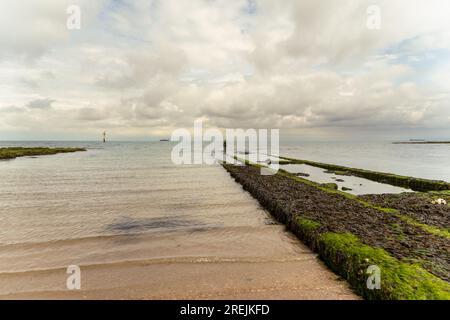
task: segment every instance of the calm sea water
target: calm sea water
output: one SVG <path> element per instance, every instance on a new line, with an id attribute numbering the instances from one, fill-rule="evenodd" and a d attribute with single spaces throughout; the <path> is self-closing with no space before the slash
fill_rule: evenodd
<path id="1" fill-rule="evenodd" d="M 88 148 L 88 152 L 82 152 L 34 157 L 25 157 L 0 162 L 0 273 L 61 268 L 71 264 L 88 265 L 151 259 L 199 259 L 206 262 L 218 258 L 232 260 L 296 259 L 299 248 L 299 242 L 272 220 L 269 214 L 219 166 L 174 166 L 170 159 L 172 144 L 163 142 L 129 143 L 92 143 L 78 142 L 50 143 L 46 142 L 14 143 L 2 142 L 1 146 L 79 146 Z"/>
<path id="2" fill-rule="evenodd" d="M 296 158 L 322 162 L 378 171 L 423 178 L 450 181 L 450 144 L 393 144 L 390 142 L 300 142 L 296 143 L 286 143 L 280 146 L 280 154 Z"/>
<path id="3" fill-rule="evenodd" d="M 138 143 L 63 143 L 19 143 L 24 146 L 42 145 L 49 146 L 80 146 L 88 148 L 88 152 L 82 152 L 35 157 L 26 157 L 0 162 L 0 215 L 2 223 L 0 243 L 5 244 L 81 238 L 110 235 L 148 232 L 207 229 L 216 227 L 253 225 L 264 222 L 268 218 L 251 199 L 241 192 L 239 185 L 233 183 L 224 170 L 217 166 L 175 166 L 170 161 L 171 144 L 162 142 Z M 248 215 L 241 215 L 242 211 L 249 211 Z"/>
<path id="4" fill-rule="evenodd" d="M 225 256 L 231 259 L 275 256 L 295 258 L 298 248 L 295 240 L 270 218 L 268 214 L 219 166 L 175 166 L 170 162 L 171 143 L 157 142 L 110 142 L 105 144 L 86 142 L 1 142 L 0 146 L 73 146 L 86 147 L 89 151 L 38 157 L 26 157 L 0 162 L 0 272 L 41 269 L 66 266 L 72 263 L 88 264 L 147 258 L 170 259 L 178 257 L 210 257 Z M 450 180 L 450 145 L 393 145 L 389 143 L 302 143 L 283 145 L 280 151 L 282 155 L 426 178 Z"/>

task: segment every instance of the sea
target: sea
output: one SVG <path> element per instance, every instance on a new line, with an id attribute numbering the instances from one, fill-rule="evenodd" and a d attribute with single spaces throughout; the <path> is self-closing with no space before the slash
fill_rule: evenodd
<path id="1" fill-rule="evenodd" d="M 285 298 L 350 298 L 352 294 L 347 287 L 322 265 L 315 255 L 279 224 L 219 165 L 174 165 L 171 160 L 172 142 L 53 142 L 28 142 L 0 142 L 0 147 L 18 146 L 27 147 L 85 147 L 88 151 L 0 161 L 0 296 L 23 294 L 27 297 L 52 297 L 55 292 L 64 296 L 66 288 L 66 267 L 72 265 L 81 266 L 81 270 L 90 270 L 83 285 L 89 289 L 87 297 L 186 298 L 234 297 L 249 298 Z M 301 142 L 281 144 L 280 154 L 285 156 L 425 178 L 450 181 L 450 145 L 395 145 L 389 142 L 360 143 L 356 142 Z M 298 286 L 303 283 L 309 288 L 308 294 Z"/>

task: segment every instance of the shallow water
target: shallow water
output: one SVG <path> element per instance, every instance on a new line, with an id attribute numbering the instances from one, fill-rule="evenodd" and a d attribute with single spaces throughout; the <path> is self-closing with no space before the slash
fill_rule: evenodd
<path id="1" fill-rule="evenodd" d="M 282 165 L 281 168 L 292 173 L 304 173 L 310 175 L 307 177 L 300 176 L 301 178 L 313 181 L 319 183 L 336 183 L 339 190 L 343 191 L 342 188 L 345 187 L 352 190 L 345 190 L 345 192 L 357 195 L 372 194 L 395 193 L 412 192 L 412 190 L 398 187 L 387 184 L 381 183 L 358 177 L 337 175 L 330 173 L 326 173 L 325 169 L 315 167 L 303 164 L 291 164 L 287 165 Z"/>
<path id="2" fill-rule="evenodd" d="M 2 225 L 0 245 L 23 243 L 39 243 L 58 240 L 79 239 L 126 234 L 169 232 L 191 232 L 229 228 L 266 226 L 272 222 L 270 216 L 230 178 L 222 168 L 217 166 L 175 166 L 170 161 L 171 144 L 158 143 L 121 143 L 93 144 L 73 143 L 90 148 L 87 152 L 21 158 L 0 162 L 0 202 Z"/>
<path id="3" fill-rule="evenodd" d="M 328 298 L 354 297 L 345 285 L 335 280 L 335 276 L 320 263 L 312 252 L 272 219 L 268 213 L 219 166 L 175 166 L 170 160 L 171 144 L 162 142 L 138 143 L 42 143 L 3 143 L 3 146 L 74 146 L 87 147 L 89 151 L 45 156 L 20 158 L 0 162 L 0 295 L 24 293 L 26 297 L 56 297 L 50 292 L 58 292 L 57 298 L 69 294 L 65 287 L 66 267 L 73 264 L 81 266 L 83 273 L 83 285 L 90 293 L 83 293 L 83 297 L 132 298 L 168 298 L 183 297 L 196 298 L 210 295 L 270 298 L 270 290 L 279 292 L 279 297 L 299 298 L 318 297 Z M 286 273 L 277 279 L 273 277 L 273 270 Z M 99 277 L 110 277 L 109 281 L 100 281 Z M 294 280 L 303 275 L 304 279 L 299 282 Z M 191 291 L 186 291 L 186 286 L 191 286 Z"/>
<path id="4" fill-rule="evenodd" d="M 295 142 L 283 143 L 280 147 L 280 155 L 296 158 L 351 167 L 391 173 L 427 179 L 442 180 L 450 182 L 450 144 L 392 144 L 392 142 L 385 141 L 383 142 Z"/>
<path id="5" fill-rule="evenodd" d="M 65 292 L 65 268 L 72 263 L 83 267 L 85 279 L 92 279 L 86 284 L 94 293 L 107 297 L 208 297 L 212 294 L 225 297 L 270 298 L 270 292 L 277 292 L 278 297 L 299 298 L 326 298 L 353 297 L 344 284 L 335 281 L 335 276 L 324 268 L 310 251 L 272 219 L 220 166 L 174 166 L 170 160 L 172 144 L 160 142 L 130 143 L 45 142 L 9 143 L 1 142 L 1 146 L 77 146 L 89 148 L 86 152 L 20 158 L 0 162 L 0 294 L 41 292 L 40 297 L 48 297 L 44 292 Z M 450 180 L 450 171 L 448 146 L 375 144 L 370 147 L 352 144 L 321 144 L 282 145 L 279 154 L 305 159 L 427 178 Z M 116 275 L 121 281 L 101 282 L 98 277 L 107 273 Z M 358 184 L 360 178 L 336 176 L 345 180 L 343 185 Z M 364 183 L 375 194 L 378 184 Z M 207 275 L 200 289 L 196 289 L 204 271 Z M 299 167 L 301 172 L 317 170 L 323 169 Z M 283 277 L 273 278 L 274 270 Z M 179 278 L 188 273 L 190 277 Z"/>

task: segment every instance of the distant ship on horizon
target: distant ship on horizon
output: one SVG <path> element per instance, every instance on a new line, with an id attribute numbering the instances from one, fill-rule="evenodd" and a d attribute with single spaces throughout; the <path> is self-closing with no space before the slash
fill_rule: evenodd
<path id="1" fill-rule="evenodd" d="M 160 139 L 160 142 L 166 142 L 170 141 L 170 139 Z"/>

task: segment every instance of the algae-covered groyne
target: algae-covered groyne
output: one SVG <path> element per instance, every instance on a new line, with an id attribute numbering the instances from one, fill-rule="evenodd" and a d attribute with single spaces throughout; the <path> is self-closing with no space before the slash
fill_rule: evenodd
<path id="1" fill-rule="evenodd" d="M 398 142 L 393 142 L 393 144 L 450 144 L 450 141 L 400 141 Z"/>
<path id="2" fill-rule="evenodd" d="M 37 147 L 32 148 L 18 147 L 8 147 L 4 148 L 0 148 L 0 160 L 5 159 L 13 159 L 19 157 L 29 156 L 50 155 L 61 153 L 69 153 L 73 152 L 86 151 L 86 149 L 82 148 L 59 148 Z"/>
<path id="3" fill-rule="evenodd" d="M 348 281 L 357 293 L 368 299 L 450 299 L 450 234 L 448 229 L 426 224 L 399 210 L 374 204 L 366 199 L 330 189 L 281 170 L 276 175 L 260 175 L 260 166 L 249 164 L 240 167 L 224 163 L 224 168 L 271 213 L 317 253 L 330 268 Z M 381 271 L 381 287 L 377 289 L 367 285 L 367 271 L 369 266 L 374 266 Z"/>
<path id="4" fill-rule="evenodd" d="M 325 169 L 338 175 L 351 175 L 382 183 L 387 183 L 392 185 L 409 189 L 416 191 L 435 191 L 450 190 L 450 183 L 443 181 L 432 180 L 412 177 L 398 175 L 390 173 L 378 172 L 369 170 L 354 168 L 331 164 L 285 157 L 279 157 L 285 161 L 281 164 L 304 164 Z"/>

